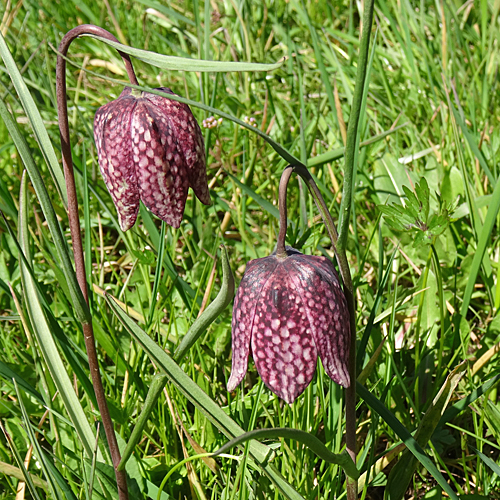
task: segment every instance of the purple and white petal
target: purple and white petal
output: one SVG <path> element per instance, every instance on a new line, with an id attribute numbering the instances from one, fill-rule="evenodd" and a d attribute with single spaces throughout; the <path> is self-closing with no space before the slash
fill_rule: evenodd
<path id="1" fill-rule="evenodd" d="M 131 126 L 133 161 L 135 166 L 141 200 L 150 211 L 171 226 L 176 228 L 180 226 L 186 202 L 188 189 L 188 181 L 184 161 L 179 151 L 177 141 L 167 119 L 161 119 L 139 98 L 134 115 L 133 113 Z"/>
<path id="2" fill-rule="evenodd" d="M 261 299 L 262 288 L 270 276 L 276 266 L 276 262 L 272 258 L 267 258 L 254 260 L 248 263 L 245 273 L 237 292 L 233 308 L 232 329 L 232 365 L 231 374 L 227 384 L 228 391 L 232 391 L 240 384 L 244 377 L 247 370 L 250 344 L 256 307 Z"/>
<path id="3" fill-rule="evenodd" d="M 149 106 L 153 107 L 160 115 L 168 119 L 178 141 L 180 151 L 182 152 L 185 161 L 189 183 L 198 198 L 203 203 L 207 205 L 211 203 L 207 180 L 205 151 L 203 138 L 201 130 L 188 105 L 152 94 L 144 94 L 145 99 L 150 103 Z M 168 94 L 175 95 L 169 88 L 157 88 L 156 90 L 164 92 Z"/>
<path id="4" fill-rule="evenodd" d="M 106 185 L 110 193 L 117 210 L 120 226 L 124 232 L 133 226 L 137 217 L 139 206 L 139 192 L 133 159 L 132 160 L 131 147 L 130 124 L 137 102 L 135 98 L 129 96 L 131 88 L 126 88 L 122 93 L 119 99 L 99 108 L 94 118 L 94 135 L 97 148 L 100 169 Z"/>
<path id="5" fill-rule="evenodd" d="M 252 352 L 257 369 L 264 383 L 276 394 L 290 404 L 304 391 L 311 381 L 315 371 L 317 355 L 311 332 L 311 328 L 300 297 L 301 291 L 297 289 L 285 265 L 286 260 L 273 257 L 278 263 L 271 277 L 263 287 L 261 298 L 256 308 L 252 334 Z"/>
<path id="6" fill-rule="evenodd" d="M 288 266 L 295 268 L 295 273 L 291 272 L 296 286 L 301 289 L 301 297 L 312 328 L 312 336 L 326 372 L 330 378 L 344 387 L 349 387 L 350 383 L 348 368 L 348 360 L 350 341 L 349 315 L 346 300 L 338 282 L 337 276 L 331 272 L 333 268 L 324 257 L 294 256 L 287 259 Z"/>

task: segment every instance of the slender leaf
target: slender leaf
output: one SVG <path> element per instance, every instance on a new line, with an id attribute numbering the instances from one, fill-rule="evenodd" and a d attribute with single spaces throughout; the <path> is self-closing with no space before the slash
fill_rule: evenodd
<path id="1" fill-rule="evenodd" d="M 364 387 L 357 382 L 356 389 L 358 394 L 373 410 L 377 412 L 406 445 L 411 452 L 417 459 L 429 472 L 448 495 L 454 500 L 459 500 L 456 494 L 433 463 L 425 453 L 424 451 L 411 434 L 385 405 L 374 396 Z"/>
<path id="2" fill-rule="evenodd" d="M 44 157 L 58 192 L 65 205 L 67 202 L 67 197 L 66 188 L 63 171 L 59 162 L 56 157 L 55 152 L 38 109 L 22 77 L 8 48 L 4 38 L 0 32 L 0 54 L 3 60 L 18 94 L 22 105 L 33 129 L 39 145 Z"/>
<path id="3" fill-rule="evenodd" d="M 138 59 L 151 65 L 167 70 L 206 72 L 247 72 L 270 71 L 280 68 L 286 60 L 284 59 L 272 64 L 251 63 L 241 62 L 231 62 L 213 61 L 192 59 L 173 56 L 168 56 L 148 51 L 127 46 L 92 34 L 82 36 L 89 36 L 109 45 L 116 49 L 133 56 Z"/>
<path id="4" fill-rule="evenodd" d="M 55 385 L 88 456 L 91 457 L 95 438 L 67 372 L 58 352 L 52 333 L 42 308 L 32 277 L 22 260 L 20 260 L 21 276 L 24 299 L 37 342 Z M 27 193 L 27 181 L 24 175 L 21 189 L 19 219 L 19 239 L 25 255 L 29 261 L 28 204 Z"/>
<path id="5" fill-rule="evenodd" d="M 30 177 L 48 225 L 57 250 L 61 265 L 67 281 L 75 310 L 76 315 L 81 322 L 86 322 L 90 321 L 90 314 L 89 310 L 78 283 L 72 264 L 67 243 L 63 235 L 47 190 L 42 178 L 39 170 L 34 161 L 25 139 L 20 132 L 17 124 L 9 112 L 3 100 L 0 98 L 0 114 L 17 148 Z"/>
<path id="6" fill-rule="evenodd" d="M 178 364 L 187 352 L 197 340 L 227 307 L 234 297 L 235 286 L 234 279 L 230 266 L 226 248 L 222 245 L 221 249 L 222 263 L 222 268 L 223 274 L 221 288 L 219 292 L 214 300 L 193 323 L 177 348 L 174 355 L 174 358 Z"/>
<path id="7" fill-rule="evenodd" d="M 497 182 L 494 189 L 491 200 L 482 229 L 478 237 L 477 247 L 474 256 L 469 274 L 460 312 L 461 317 L 465 318 L 467 313 L 481 265 L 483 261 L 483 257 L 489 244 L 492 231 L 497 219 L 500 208 L 500 182 Z"/>
<path id="8" fill-rule="evenodd" d="M 319 457 L 326 462 L 339 465 L 345 470 L 346 474 L 355 479 L 359 478 L 359 472 L 351 458 L 346 452 L 339 454 L 332 453 L 316 436 L 301 430 L 289 428 L 275 428 L 271 429 L 257 429 L 246 433 L 231 440 L 214 453 L 215 456 L 225 453 L 235 446 L 252 439 L 258 439 L 283 438 L 293 440 L 305 445 Z"/>

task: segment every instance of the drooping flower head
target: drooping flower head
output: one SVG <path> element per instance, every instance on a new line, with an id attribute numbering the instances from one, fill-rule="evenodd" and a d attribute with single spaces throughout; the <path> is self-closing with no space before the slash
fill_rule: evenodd
<path id="1" fill-rule="evenodd" d="M 268 388 L 290 404 L 304 391 L 311 381 L 315 372 L 318 354 L 328 377 L 346 388 L 350 386 L 348 364 L 350 341 L 350 318 L 346 299 L 336 271 L 331 261 L 324 257 L 305 255 L 290 247 L 285 247 L 287 221 L 286 210 L 286 190 L 292 170 L 286 169 L 282 176 L 279 191 L 280 229 L 276 251 L 270 256 L 249 262 L 235 298 L 232 322 L 232 368 L 227 387 L 231 392 L 243 379 L 247 370 L 250 345 L 258 373 Z"/>
<path id="2" fill-rule="evenodd" d="M 98 153 L 100 169 L 117 210 L 121 228 L 125 231 L 133 226 L 137 217 L 140 199 L 153 214 L 177 229 L 182 219 L 188 192 L 189 185 L 203 204 L 211 204 L 207 183 L 205 154 L 202 133 L 188 105 L 160 96 L 126 87 L 118 99 L 103 106 L 96 112 L 94 123 L 94 135 Z M 154 90 L 174 95 L 169 88 L 158 88 Z"/>
<path id="3" fill-rule="evenodd" d="M 349 317 L 346 300 L 333 265 L 327 258 L 305 255 L 287 246 L 285 257 L 274 255 L 249 262 L 235 298 L 232 323 L 232 343 L 233 349 L 232 370 L 227 389 L 232 390 L 242 381 L 247 369 L 249 351 L 251 345 L 254 361 L 258 372 L 267 387 L 288 403 L 292 403 L 310 383 L 316 370 L 317 356 L 321 358 L 326 373 L 336 382 L 345 387 L 350 385 L 347 365 L 350 338 Z"/>

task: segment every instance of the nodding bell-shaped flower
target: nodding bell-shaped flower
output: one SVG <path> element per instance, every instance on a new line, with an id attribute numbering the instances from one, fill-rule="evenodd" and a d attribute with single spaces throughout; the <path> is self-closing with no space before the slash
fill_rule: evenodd
<path id="1" fill-rule="evenodd" d="M 235 298 L 232 323 L 232 345 L 233 351 L 231 376 L 226 387 L 232 392 L 242 380 L 247 370 L 250 344 L 257 371 L 268 388 L 290 404 L 302 393 L 313 379 L 319 354 L 325 370 L 331 379 L 345 387 L 349 387 L 348 361 L 350 338 L 349 313 L 346 300 L 333 264 L 326 258 L 303 254 L 287 246 L 285 252 L 249 262 Z"/>
<path id="2" fill-rule="evenodd" d="M 301 166 L 289 166 L 284 171 L 280 179 L 279 194 L 280 228 L 276 250 L 271 256 L 249 262 L 235 298 L 232 322 L 232 371 L 226 388 L 231 392 L 242 381 L 247 370 L 250 345 L 257 370 L 263 381 L 269 389 L 290 404 L 304 391 L 311 381 L 315 372 L 318 354 L 328 377 L 346 388 L 351 384 L 348 367 L 351 334 L 350 329 L 350 316 L 345 295 L 340 285 L 338 276 L 332 263 L 328 258 L 306 255 L 285 245 L 287 223 L 286 192 L 291 173 L 296 170 L 313 183 L 306 168 Z"/>
<path id="3" fill-rule="evenodd" d="M 118 212 L 120 226 L 124 231 L 130 229 L 136 221 L 140 200 L 155 215 L 171 226 L 178 228 L 181 222 L 190 185 L 200 201 L 205 204 L 211 204 L 207 182 L 205 153 L 202 133 L 188 105 L 160 96 L 126 87 L 118 99 L 103 106 L 96 113 L 94 123 L 94 134 L 101 172 Z M 154 90 L 174 95 L 169 88 L 158 88 Z"/>

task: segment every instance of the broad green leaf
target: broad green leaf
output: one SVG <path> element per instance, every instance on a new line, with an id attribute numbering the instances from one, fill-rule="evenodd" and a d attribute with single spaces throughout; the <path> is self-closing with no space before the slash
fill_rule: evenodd
<path id="1" fill-rule="evenodd" d="M 415 219 L 419 219 L 425 221 L 421 216 L 421 209 L 419 201 L 415 195 L 407 186 L 403 186 L 403 190 L 406 196 L 406 208 L 411 214 Z"/>
<path id="2" fill-rule="evenodd" d="M 400 205 L 394 205 L 390 206 L 384 205 L 379 205 L 378 207 L 382 214 L 386 216 L 384 220 L 389 226 L 399 231 L 409 230 L 413 227 L 415 222 L 415 218 L 411 215 L 407 213 L 405 208 Z"/>
<path id="3" fill-rule="evenodd" d="M 400 204 L 401 196 L 403 195 L 402 186 L 405 185 L 410 186 L 411 182 L 405 172 L 401 167 L 396 158 L 390 154 L 386 153 L 378 159 L 374 161 L 373 167 L 374 173 L 374 181 L 375 193 L 379 204 Z M 415 175 L 410 174 L 410 179 L 415 182 Z"/>
<path id="4" fill-rule="evenodd" d="M 430 192 L 428 184 L 426 179 L 423 176 L 417 184 L 416 182 L 415 189 L 416 195 L 419 201 L 422 205 L 421 209 L 423 216 L 422 220 L 427 221 L 429 213 L 429 204 Z"/>

